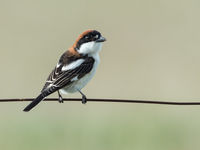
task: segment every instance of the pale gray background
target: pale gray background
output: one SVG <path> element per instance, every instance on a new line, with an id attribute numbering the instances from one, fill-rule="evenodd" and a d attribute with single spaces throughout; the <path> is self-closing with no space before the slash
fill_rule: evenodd
<path id="1" fill-rule="evenodd" d="M 152 0 L 109 1 L 103 0 L 99 1 L 89 0 L 76 1 L 18 0 L 0 0 L 0 67 L 1 71 L 0 82 L 0 98 L 16 98 L 37 97 L 48 75 L 56 64 L 61 54 L 72 45 L 80 33 L 88 29 L 95 29 L 101 32 L 107 39 L 101 52 L 101 63 L 94 78 L 83 91 L 90 98 L 115 98 L 184 101 L 200 101 L 200 43 L 200 15 L 200 2 L 196 0 L 170 0 L 166 1 Z M 89 103 L 85 106 L 78 102 L 66 102 L 62 105 L 55 102 L 43 102 L 29 114 L 21 111 L 28 103 L 19 103 L 0 103 L 0 148 L 5 150 L 10 149 L 53 149 L 104 149 L 149 149 L 179 150 L 198 149 L 200 136 L 199 127 L 200 106 L 160 106 L 136 104 Z M 68 97 L 81 97 L 78 93 Z"/>

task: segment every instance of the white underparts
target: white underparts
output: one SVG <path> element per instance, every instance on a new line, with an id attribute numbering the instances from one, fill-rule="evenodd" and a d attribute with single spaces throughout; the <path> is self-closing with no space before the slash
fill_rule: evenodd
<path id="1" fill-rule="evenodd" d="M 71 81 L 73 80 L 74 82 L 69 86 L 67 86 L 60 90 L 61 93 L 65 94 L 77 92 L 79 90 L 80 90 L 91 80 L 95 73 L 98 65 L 100 61 L 98 53 L 94 53 L 96 54 L 90 55 L 91 58 L 92 56 L 95 60 L 92 70 L 87 74 L 83 77 L 79 79 L 78 78 L 77 76 L 72 79 Z"/>
<path id="2" fill-rule="evenodd" d="M 78 76 L 77 76 L 73 78 L 72 77 L 71 81 L 77 81 L 78 80 Z"/>

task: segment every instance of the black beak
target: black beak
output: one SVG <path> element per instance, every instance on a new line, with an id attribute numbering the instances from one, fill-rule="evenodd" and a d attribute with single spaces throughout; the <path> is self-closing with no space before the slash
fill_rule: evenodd
<path id="1" fill-rule="evenodd" d="M 107 40 L 105 38 L 101 36 L 100 38 L 95 41 L 98 42 L 103 42 Z"/>

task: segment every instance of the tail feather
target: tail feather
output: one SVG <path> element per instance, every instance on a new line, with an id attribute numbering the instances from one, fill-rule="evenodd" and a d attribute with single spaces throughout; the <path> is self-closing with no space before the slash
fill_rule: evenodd
<path id="1" fill-rule="evenodd" d="M 29 111 L 34 107 L 46 97 L 42 94 L 40 94 L 37 98 L 28 105 L 23 111 L 28 112 Z"/>
<path id="2" fill-rule="evenodd" d="M 51 87 L 45 90 L 43 90 L 41 94 L 27 106 L 23 111 L 28 112 L 29 111 L 34 107 L 40 102 L 47 96 L 53 93 L 58 90 L 58 88 L 54 86 Z"/>

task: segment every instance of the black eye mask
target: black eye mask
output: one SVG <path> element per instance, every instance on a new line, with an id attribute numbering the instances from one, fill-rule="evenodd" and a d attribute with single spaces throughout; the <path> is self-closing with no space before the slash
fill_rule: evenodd
<path id="1" fill-rule="evenodd" d="M 94 30 L 95 31 L 90 32 L 82 37 L 78 42 L 76 46 L 76 49 L 79 49 L 82 44 L 89 42 L 98 40 L 101 36 L 101 35 L 98 31 Z"/>

